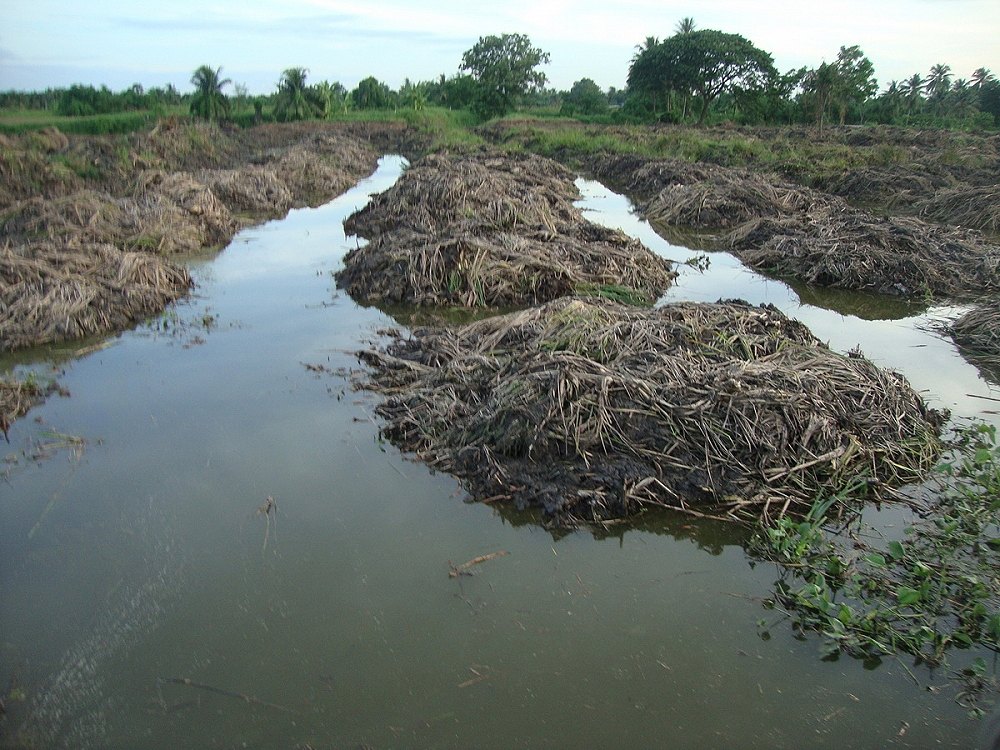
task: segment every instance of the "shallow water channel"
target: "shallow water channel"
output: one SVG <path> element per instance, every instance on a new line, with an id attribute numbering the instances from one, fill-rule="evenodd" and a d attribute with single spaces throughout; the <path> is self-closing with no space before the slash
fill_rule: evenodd
<path id="1" fill-rule="evenodd" d="M 467 503 L 456 480 L 430 472 L 380 441 L 372 396 L 356 393 L 331 370 L 359 367 L 353 353 L 394 320 L 337 292 L 331 274 L 355 239 L 343 237 L 342 219 L 398 177 L 403 160 L 385 156 L 376 174 L 322 209 L 293 211 L 287 218 L 242 232 L 219 256 L 191 262 L 198 292 L 173 311 L 86 354 L 27 352 L 0 363 L 49 378 L 53 364 L 69 397 L 54 396 L 12 427 L 0 497 L 0 691 L 15 676 L 25 699 L 9 701 L 0 747 L 106 748 L 587 747 L 756 748 L 968 747 L 978 728 L 950 698 L 927 690 L 946 678 L 890 659 L 872 671 L 851 658 L 821 662 L 817 637 L 797 640 L 784 622 L 762 639 L 757 622 L 776 618 L 760 604 L 779 575 L 773 566 L 750 563 L 733 527 L 648 515 L 636 527 L 597 539 L 588 530 L 553 537 L 529 515 Z M 899 307 L 854 295 L 802 292 L 752 273 L 726 254 L 712 254 L 707 272 L 687 267 L 665 300 L 732 298 L 774 303 L 842 351 L 858 346 L 877 363 L 901 370 L 934 405 L 993 421 L 998 392 L 929 327 L 956 311 L 940 308 L 898 320 Z M 629 202 L 593 182 L 579 181 L 591 219 L 618 225 L 675 261 L 685 261 L 696 252 L 669 245 L 630 213 Z M 476 566 L 474 577 L 449 578 L 449 565 L 502 549 L 510 554 Z"/>

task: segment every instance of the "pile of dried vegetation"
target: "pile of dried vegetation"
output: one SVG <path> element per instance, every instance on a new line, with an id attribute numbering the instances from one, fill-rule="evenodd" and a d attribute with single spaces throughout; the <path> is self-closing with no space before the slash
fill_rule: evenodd
<path id="1" fill-rule="evenodd" d="M 241 227 L 253 221 L 285 214 L 293 206 L 321 203 L 335 196 L 375 168 L 376 152 L 357 139 L 321 128 L 267 128 L 258 144 L 253 131 L 225 130 L 207 123 L 165 119 L 149 132 L 103 137 L 65 135 L 53 129 L 16 137 L 0 136 L 0 276 L 4 281 L 0 311 L 0 349 L 11 349 L 122 329 L 158 312 L 189 289 L 192 281 L 185 270 L 158 258 L 224 246 Z"/>
<path id="2" fill-rule="evenodd" d="M 968 357 L 977 364 L 992 373 L 994 378 L 1000 378 L 1000 301 L 994 300 L 978 305 L 951 324 L 950 332 L 954 340 Z"/>
<path id="3" fill-rule="evenodd" d="M 356 299 L 364 303 L 503 307 L 534 304 L 569 294 L 597 294 L 650 305 L 670 284 L 676 275 L 669 263 L 623 233 L 589 223 L 572 202 L 579 195 L 570 172 L 554 162 L 536 156 L 484 152 L 455 156 L 439 154 L 426 157 L 410 167 L 393 188 L 379 195 L 345 222 L 345 230 L 372 240 L 348 253 L 336 280 Z"/>
<path id="4" fill-rule="evenodd" d="M 49 242 L 36 242 L 0 249 L 0 349 L 5 350 L 78 338 L 126 328 L 161 310 L 170 302 L 186 294 L 192 284 L 187 270 L 146 252 L 124 252 L 111 245 L 90 243 L 66 245 Z"/>
<path id="5" fill-rule="evenodd" d="M 967 188 L 956 188 L 940 190 L 930 197 L 919 202 L 916 207 L 920 217 L 935 221 L 984 231 L 1000 236 L 1000 186 L 995 184 L 991 186 Z"/>
<path id="6" fill-rule="evenodd" d="M 545 305 L 455 328 L 416 328 L 410 338 L 395 337 L 385 348 L 358 353 L 372 371 L 360 385 L 386 396 L 376 410 L 386 421 L 382 434 L 430 465 L 461 477 L 476 500 L 540 507 L 554 525 L 610 522 L 652 506 L 729 517 L 777 517 L 808 508 L 821 491 L 836 492 L 849 485 L 866 486 L 876 498 L 891 486 L 916 480 L 936 462 L 943 416 L 927 407 L 900 375 L 880 369 L 859 356 L 839 356 L 773 307 L 754 307 L 742 302 L 672 304 L 654 309 L 631 307 L 606 300 L 565 298 Z"/>
<path id="7" fill-rule="evenodd" d="M 640 207 L 653 226 L 728 232 L 714 246 L 731 250 L 756 270 L 819 285 L 910 297 L 967 297 L 1000 291 L 1000 247 L 975 231 L 929 223 L 918 218 L 882 216 L 847 204 L 842 198 L 782 181 L 777 175 L 701 165 L 688 170 L 673 160 L 646 161 L 632 157 L 603 158 L 602 170 L 619 184 L 632 185 L 639 195 L 649 196 Z M 923 204 L 922 215 L 991 229 L 1000 218 L 995 187 L 963 191 L 944 191 Z"/>
<path id="8" fill-rule="evenodd" d="M 868 205 L 892 209 L 909 209 L 917 202 L 926 198 L 941 189 L 953 186 L 956 182 L 946 174 L 918 166 L 908 168 L 892 167 L 864 167 L 846 170 L 825 176 L 814 183 L 814 187 L 828 193 L 842 197 L 856 205 Z"/>
<path id="9" fill-rule="evenodd" d="M 8 431 L 15 420 L 24 414 L 42 398 L 43 393 L 40 387 L 33 381 L 20 381 L 0 379 L 0 427 L 5 439 L 9 440 Z"/>
<path id="10" fill-rule="evenodd" d="M 724 240 L 746 264 L 764 272 L 791 277 L 822 286 L 860 290 L 907 297 L 931 297 L 964 298 L 1000 291 L 1000 246 L 989 242 L 976 232 L 929 224 L 918 219 L 905 217 L 882 217 L 844 205 L 832 205 L 787 218 L 752 220 L 734 229 Z"/>

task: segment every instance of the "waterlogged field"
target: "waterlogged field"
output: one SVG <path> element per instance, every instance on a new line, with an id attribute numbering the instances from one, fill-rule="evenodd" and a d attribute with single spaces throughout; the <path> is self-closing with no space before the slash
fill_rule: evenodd
<path id="1" fill-rule="evenodd" d="M 199 285 L 193 298 L 145 326 L 56 363 L 28 351 L 2 364 L 57 377 L 71 397 L 53 397 L 12 427 L 0 493 L 0 690 L 12 679 L 0 747 L 260 747 L 573 747 L 634 746 L 775 748 L 970 747 L 979 728 L 953 699 L 948 676 L 888 658 L 876 669 L 850 658 L 822 662 L 819 637 L 798 638 L 763 604 L 780 572 L 746 556 L 744 531 L 732 526 L 654 514 L 612 532 L 548 533 L 533 515 L 467 502 L 458 482 L 410 461 L 381 439 L 372 396 L 352 390 L 344 372 L 360 366 L 354 354 L 397 321 L 336 291 L 331 275 L 356 239 L 343 236 L 341 220 L 399 177 L 404 161 L 386 156 L 374 176 L 332 203 L 243 232 L 215 259 L 191 261 Z M 858 347 L 876 363 L 902 371 L 933 406 L 996 423 L 995 401 L 1000 395 L 933 327 L 958 309 L 915 310 L 876 298 L 793 288 L 750 272 L 728 254 L 710 254 L 706 270 L 688 264 L 664 301 L 734 298 L 773 303 L 842 352 Z M 627 200 L 582 179 L 583 205 L 591 219 L 620 227 L 681 264 L 697 252 L 669 244 L 631 214 Z M 887 534 L 898 533 L 904 514 L 889 508 L 871 516 Z M 456 565 L 505 551 L 468 569 L 475 576 L 449 576 Z"/>

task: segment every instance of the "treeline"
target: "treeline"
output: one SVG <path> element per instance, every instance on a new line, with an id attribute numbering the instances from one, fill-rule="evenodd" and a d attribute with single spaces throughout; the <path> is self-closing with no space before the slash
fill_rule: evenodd
<path id="1" fill-rule="evenodd" d="M 743 37 L 714 30 L 696 30 L 692 19 L 686 17 L 678 24 L 673 35 L 663 40 L 651 36 L 637 48 L 629 69 L 627 95 L 623 108 L 625 115 L 647 121 L 702 123 L 710 119 L 756 124 L 814 123 L 822 128 L 828 121 L 843 124 L 866 123 L 958 127 L 994 127 L 1000 124 L 1000 84 L 987 68 L 977 68 L 968 78 L 956 77 L 948 64 L 934 65 L 926 75 L 916 73 L 905 81 L 890 81 L 880 94 L 873 64 L 859 46 L 841 46 L 834 61 L 781 73 L 775 69 L 772 56 Z"/>
<path id="2" fill-rule="evenodd" d="M 92 115 L 161 110 L 182 105 L 195 115 L 209 119 L 227 119 L 243 123 L 335 118 L 353 110 L 420 110 L 428 106 L 472 110 L 481 120 L 503 115 L 522 105 L 596 121 L 625 122 L 776 124 L 815 123 L 916 125 L 924 127 L 990 128 L 1000 126 L 1000 85 L 989 69 L 979 68 L 966 77 L 957 76 L 947 64 L 934 65 L 926 74 L 916 73 L 904 81 L 890 81 L 880 93 L 873 64 L 858 46 L 841 46 L 834 61 L 779 73 L 771 55 L 740 35 L 709 29 L 697 30 L 692 19 L 684 18 L 668 38 L 647 37 L 631 58 L 626 88 L 602 90 L 592 79 L 582 78 L 567 91 L 548 90 L 542 68 L 550 55 L 533 46 L 527 36 L 516 34 L 483 37 L 464 54 L 457 75 L 416 82 L 406 79 L 398 91 L 370 76 L 350 90 L 337 81 L 308 82 L 308 69 L 299 67 L 283 70 L 274 93 L 251 97 L 245 86 L 222 77 L 222 69 L 202 65 L 190 79 L 195 91 L 182 95 L 173 85 L 145 90 L 138 83 L 120 92 L 80 85 L 40 92 L 0 92 L 0 108 L 45 109 L 66 116 Z"/>

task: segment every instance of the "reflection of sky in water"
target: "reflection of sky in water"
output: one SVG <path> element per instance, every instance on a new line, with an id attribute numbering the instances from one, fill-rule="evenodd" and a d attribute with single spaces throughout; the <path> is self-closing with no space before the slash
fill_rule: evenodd
<path id="1" fill-rule="evenodd" d="M 712 302 L 721 299 L 739 298 L 754 304 L 770 303 L 807 325 L 816 336 L 841 353 L 858 347 L 874 363 L 901 372 L 932 406 L 950 409 L 956 417 L 975 417 L 1000 423 L 1000 404 L 975 395 L 1000 398 L 1000 388 L 983 380 L 976 368 L 963 359 L 950 339 L 932 332 L 936 327 L 961 313 L 961 309 L 941 306 L 913 316 L 899 319 L 866 320 L 802 302 L 798 294 L 784 282 L 759 275 L 726 252 L 709 253 L 710 265 L 704 273 L 683 263 L 701 252 L 672 245 L 635 214 L 628 199 L 612 192 L 597 182 L 580 179 L 576 181 L 584 197 L 580 204 L 591 220 L 619 228 L 637 238 L 659 255 L 679 263 L 679 278 L 659 302 L 686 301 Z M 841 302 L 850 303 L 850 292 L 832 295 Z M 892 300 L 888 308 L 895 311 L 900 306 Z M 872 295 L 856 295 L 868 302 Z"/>

